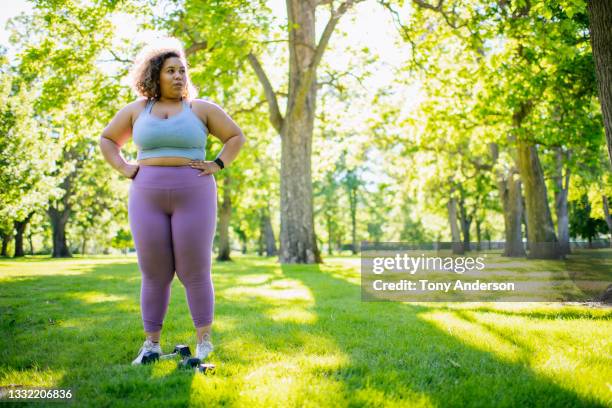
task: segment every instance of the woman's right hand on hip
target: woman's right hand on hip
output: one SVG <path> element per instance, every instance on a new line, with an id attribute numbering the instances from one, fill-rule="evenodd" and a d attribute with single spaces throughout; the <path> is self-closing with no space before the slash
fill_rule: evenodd
<path id="1" fill-rule="evenodd" d="M 132 179 L 134 179 L 136 175 L 138 172 L 140 166 L 139 165 L 131 164 L 127 164 L 122 168 L 121 173 L 126 177 Z"/>

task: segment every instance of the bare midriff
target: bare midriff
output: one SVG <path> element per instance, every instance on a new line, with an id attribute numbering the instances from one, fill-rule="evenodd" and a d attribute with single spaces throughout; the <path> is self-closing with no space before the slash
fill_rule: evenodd
<path id="1" fill-rule="evenodd" d="M 191 159 L 183 157 L 158 157 L 156 158 L 150 158 L 138 160 L 139 165 L 164 166 L 185 166 L 190 164 Z"/>

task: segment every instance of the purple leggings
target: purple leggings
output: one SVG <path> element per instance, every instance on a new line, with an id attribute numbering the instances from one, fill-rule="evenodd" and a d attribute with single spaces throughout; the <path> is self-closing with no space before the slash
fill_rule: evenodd
<path id="1" fill-rule="evenodd" d="M 217 201 L 217 186 L 213 175 L 198 176 L 201 170 L 185 166 L 162 166 L 140 165 L 137 175 L 131 182 L 129 190 L 128 217 L 142 277 L 140 304 L 145 332 L 155 332 L 161 329 L 168 307 L 171 283 L 175 272 L 184 287 L 194 326 L 200 327 L 212 324 L 214 309 L 214 289 L 211 277 L 212 246 L 216 223 Z"/>

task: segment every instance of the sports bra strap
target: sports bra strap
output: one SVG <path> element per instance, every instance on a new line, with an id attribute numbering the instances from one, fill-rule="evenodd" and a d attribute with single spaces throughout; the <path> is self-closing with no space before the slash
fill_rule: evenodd
<path id="1" fill-rule="evenodd" d="M 154 100 L 153 99 L 149 99 L 145 108 L 145 110 L 149 113 L 151 112 Z"/>

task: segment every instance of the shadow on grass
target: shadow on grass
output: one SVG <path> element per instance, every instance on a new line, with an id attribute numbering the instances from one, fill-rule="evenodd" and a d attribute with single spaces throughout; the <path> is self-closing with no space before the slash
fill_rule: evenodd
<path id="1" fill-rule="evenodd" d="M 598 402 L 561 387 L 522 365 L 506 361 L 494 354 L 472 347 L 421 317 L 425 313 L 441 309 L 393 302 L 361 302 L 360 287 L 323 270 L 317 265 L 276 265 L 272 259 L 265 265 L 257 258 L 249 259 L 214 269 L 216 299 L 213 337 L 217 339 L 213 361 L 219 366 L 215 381 L 232 383 L 232 392 L 207 391 L 204 400 L 207 406 L 242 403 L 238 392 L 248 382 L 242 374 L 257 372 L 255 356 L 243 351 L 239 344 L 255 345 L 256 353 L 278 353 L 288 359 L 315 341 L 324 355 L 326 346 L 335 348 L 347 358 L 341 367 L 316 366 L 301 374 L 341 385 L 339 394 L 328 397 L 329 405 L 373 405 L 372 397 L 407 405 L 418 398 L 438 406 L 601 406 Z M 26 276 L 3 282 L 0 300 L 0 330 L 9 335 L 0 337 L 0 378 L 13 371 L 26 371 L 37 374 L 32 383 L 44 383 L 47 375 L 60 379 L 52 383 L 52 388 L 75 390 L 75 403 L 102 406 L 184 406 L 193 398 L 195 375 L 192 371 L 176 369 L 171 361 L 136 367 L 129 366 L 143 340 L 139 301 L 140 276 L 135 261 L 111 263 L 93 267 L 81 275 Z M 193 328 L 182 286 L 176 278 L 162 338 L 173 338 L 163 344 L 166 352 L 175 343 L 194 343 Z M 272 298 L 256 294 L 263 286 L 288 280 L 301 282 L 311 299 L 293 296 L 291 285 L 277 287 L 283 296 Z M 289 308 L 303 311 L 306 322 L 273 319 L 272 314 Z M 254 296 L 241 297 L 231 291 L 237 288 L 252 291 Z M 300 391 L 314 398 L 318 390 L 305 388 Z M 225 361 L 233 368 L 224 372 Z"/>
<path id="2" fill-rule="evenodd" d="M 300 280 L 309 288 L 315 297 L 314 309 L 319 319 L 317 324 L 324 327 L 326 332 L 350 358 L 350 366 L 327 373 L 346 382 L 348 393 L 362 387 L 371 387 L 388 394 L 391 399 L 416 393 L 424 394 L 435 406 L 604 406 L 594 399 L 586 398 L 566 389 L 535 373 L 527 367 L 503 360 L 495 355 L 470 346 L 419 316 L 425 313 L 441 309 L 413 304 L 390 302 L 361 302 L 360 287 L 321 271 L 316 265 L 306 272 L 302 267 L 282 265 L 284 276 Z M 333 312 L 337 313 L 334 321 L 353 320 L 360 325 L 359 338 L 355 339 L 355 332 L 336 326 L 330 318 Z M 320 296 L 334 287 L 334 298 L 330 299 Z M 347 299 L 344 305 L 338 305 L 335 298 Z M 401 358 L 388 359 L 388 354 L 401 355 Z M 401 347 L 401 351 L 391 350 L 387 353 L 388 347 Z M 367 353 L 367 349 L 377 349 L 376 355 Z M 516 343 L 514 339 L 504 336 L 506 340 Z M 466 314 L 460 312 L 462 318 L 466 319 Z M 528 313 L 523 313 L 523 317 L 530 317 Z M 402 339 L 398 343 L 391 339 Z M 394 379 L 390 385 L 388 378 Z"/>

